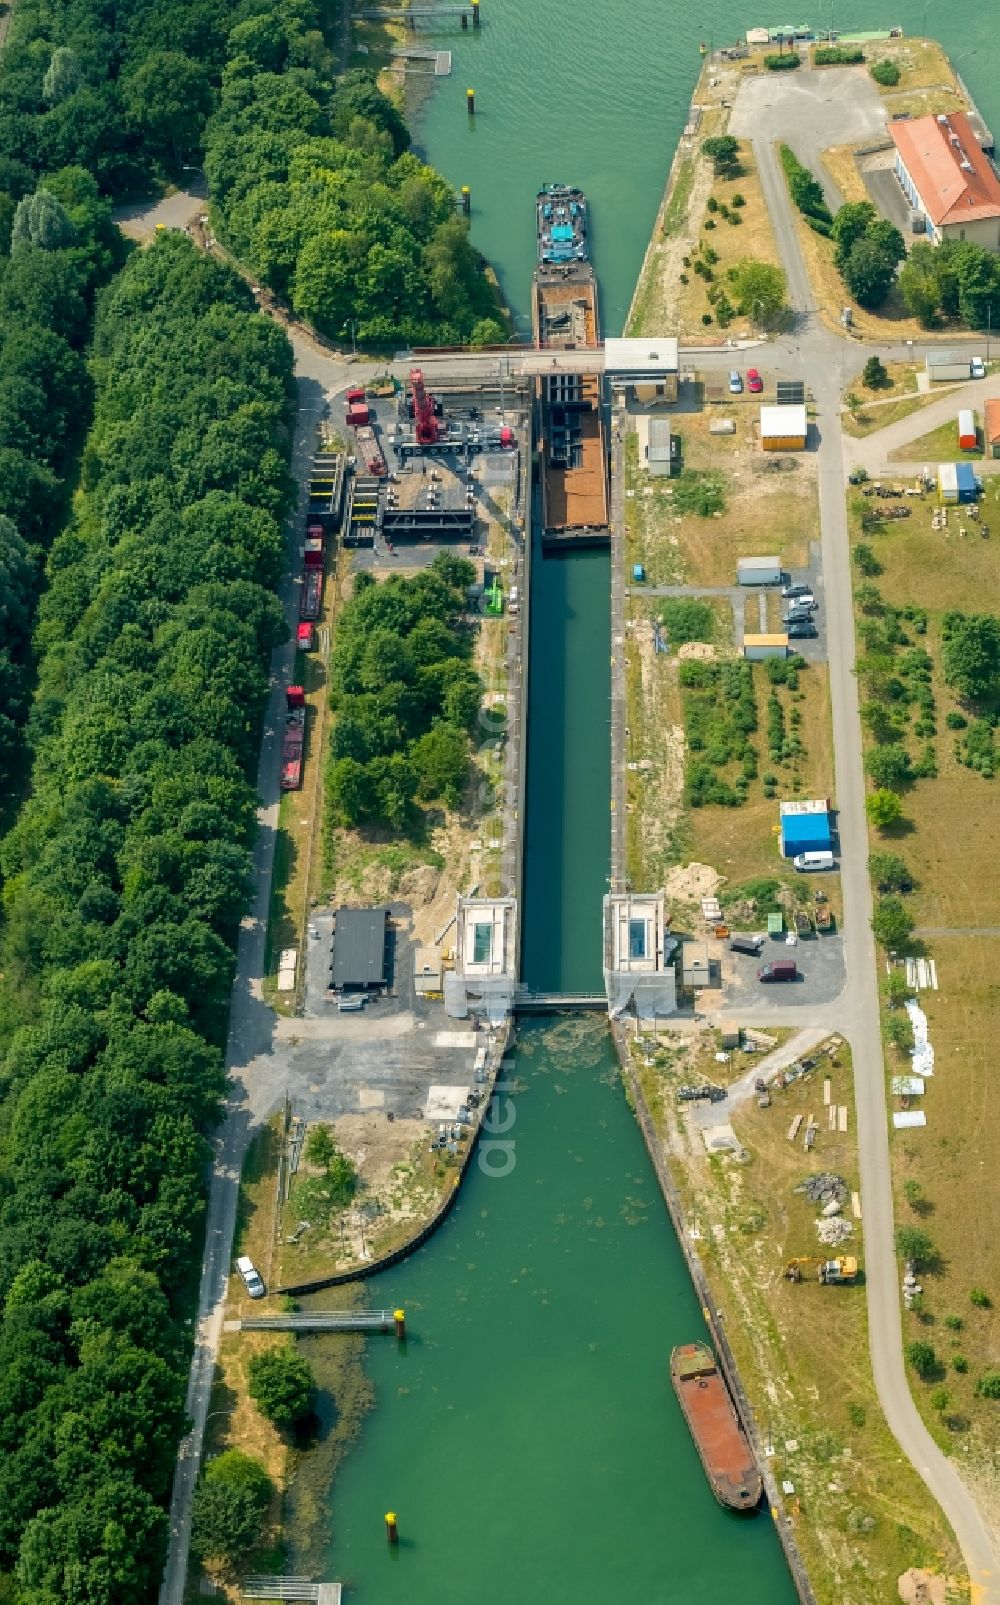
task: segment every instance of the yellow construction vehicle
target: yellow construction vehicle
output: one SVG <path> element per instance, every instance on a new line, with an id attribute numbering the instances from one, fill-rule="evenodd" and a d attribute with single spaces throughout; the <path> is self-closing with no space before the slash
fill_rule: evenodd
<path id="1" fill-rule="evenodd" d="M 793 1258 L 785 1266 L 785 1277 L 794 1282 L 800 1282 L 804 1279 L 803 1268 L 816 1265 L 819 1282 L 825 1284 L 847 1284 L 855 1282 L 859 1267 L 854 1256 L 845 1256 L 829 1259 L 810 1256 Z"/>

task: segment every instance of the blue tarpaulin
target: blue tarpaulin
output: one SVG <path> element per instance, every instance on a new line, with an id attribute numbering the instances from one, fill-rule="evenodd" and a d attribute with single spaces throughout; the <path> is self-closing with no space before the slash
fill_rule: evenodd
<path id="1" fill-rule="evenodd" d="M 805 813 L 781 816 L 781 850 L 784 857 L 792 857 L 799 853 L 831 850 L 832 840 L 829 815 L 817 813 Z"/>

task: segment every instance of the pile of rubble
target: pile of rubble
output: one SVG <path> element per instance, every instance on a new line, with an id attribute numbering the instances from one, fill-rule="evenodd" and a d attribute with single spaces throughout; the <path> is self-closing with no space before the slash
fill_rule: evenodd
<path id="1" fill-rule="evenodd" d="M 803 1193 L 814 1203 L 824 1208 L 834 1202 L 841 1207 L 846 1203 L 850 1195 L 848 1186 L 842 1177 L 833 1173 L 815 1173 L 793 1190 L 797 1193 Z"/>
<path id="2" fill-rule="evenodd" d="M 839 1216 L 819 1218 L 815 1223 L 820 1242 L 826 1246 L 837 1247 L 853 1236 L 853 1225 Z"/>

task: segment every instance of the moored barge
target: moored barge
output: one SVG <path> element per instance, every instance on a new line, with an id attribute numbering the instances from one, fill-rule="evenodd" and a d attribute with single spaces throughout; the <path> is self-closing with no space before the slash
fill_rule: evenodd
<path id="1" fill-rule="evenodd" d="M 763 1490 L 763 1480 L 724 1378 L 709 1347 L 701 1342 L 674 1347 L 670 1357 L 670 1373 L 673 1386 L 715 1497 L 725 1507 L 740 1511 L 754 1511 L 759 1503 Z"/>
<path id="2" fill-rule="evenodd" d="M 609 474 L 600 371 L 564 371 L 557 369 L 537 381 L 543 546 L 549 549 L 604 545 L 609 541 Z M 596 276 L 589 258 L 589 214 L 584 192 L 572 186 L 547 185 L 536 196 L 537 265 L 532 284 L 532 325 L 535 348 L 554 352 L 582 352 L 600 345 Z"/>

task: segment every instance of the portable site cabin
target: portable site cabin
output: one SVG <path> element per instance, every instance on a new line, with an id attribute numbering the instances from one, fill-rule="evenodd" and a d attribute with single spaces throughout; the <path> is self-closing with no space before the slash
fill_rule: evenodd
<path id="1" fill-rule="evenodd" d="M 994 398 L 986 401 L 984 412 L 984 437 L 986 452 L 991 458 L 1000 458 L 1000 399 Z"/>
<path id="2" fill-rule="evenodd" d="M 942 502 L 948 504 L 976 502 L 981 487 L 971 462 L 940 464 L 938 470 L 938 487 Z"/>
<path id="3" fill-rule="evenodd" d="M 798 854 L 808 852 L 830 851 L 832 847 L 832 835 L 828 800 L 795 800 L 783 802 L 779 805 L 779 814 L 782 857 L 793 858 Z"/>
<path id="4" fill-rule="evenodd" d="M 747 586 L 757 586 L 779 584 L 782 576 L 781 559 L 775 555 L 764 557 L 748 557 L 738 559 L 737 572 L 737 584 Z"/>
<path id="5" fill-rule="evenodd" d="M 926 372 L 930 383 L 968 379 L 970 375 L 970 359 L 959 352 L 946 350 L 936 350 L 928 353 L 925 359 Z"/>
<path id="6" fill-rule="evenodd" d="M 760 437 L 762 449 L 766 451 L 805 450 L 808 428 L 805 404 L 762 406 L 760 412 Z"/>
<path id="7" fill-rule="evenodd" d="M 961 409 L 958 414 L 958 443 L 961 450 L 973 450 L 979 445 L 974 412 L 970 409 Z"/>
<path id="8" fill-rule="evenodd" d="M 768 634 L 745 634 L 743 645 L 743 658 L 748 661 L 761 661 L 771 658 L 786 658 L 788 653 L 788 637 L 786 633 L 770 633 Z"/>

